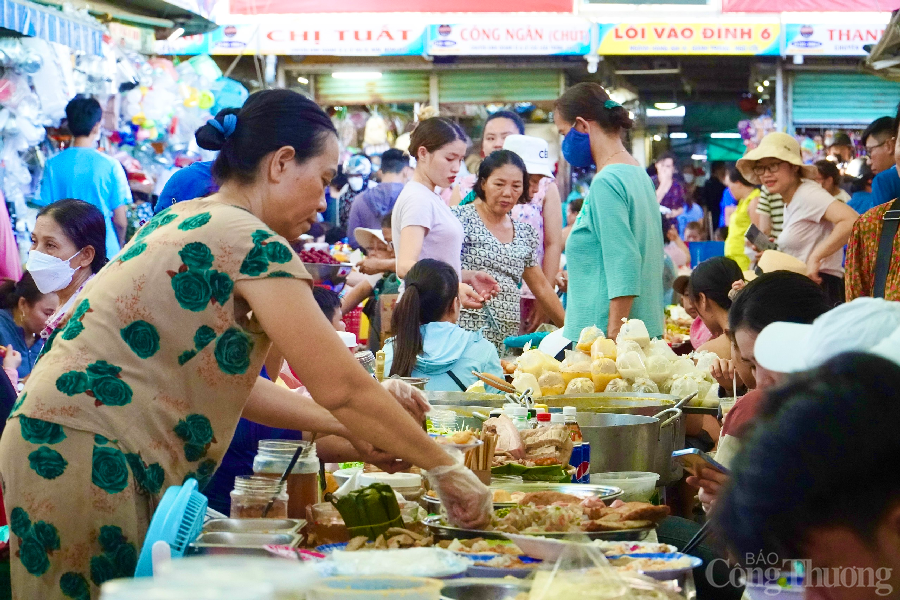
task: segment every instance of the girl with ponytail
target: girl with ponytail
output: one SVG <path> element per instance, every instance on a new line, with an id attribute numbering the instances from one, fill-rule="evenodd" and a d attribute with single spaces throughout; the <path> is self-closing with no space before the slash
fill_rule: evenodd
<path id="1" fill-rule="evenodd" d="M 477 380 L 471 371 L 487 372 L 503 378 L 503 371 L 495 347 L 478 333 L 467 331 L 457 325 L 461 307 L 458 294 L 459 282 L 455 269 L 448 264 L 434 259 L 424 259 L 417 262 L 409 271 L 405 280 L 405 290 L 395 308 L 392 319 L 392 327 L 395 337 L 387 342 L 384 349 L 386 354 L 385 368 L 392 375 L 430 378 L 425 389 L 437 391 L 463 391 Z"/>

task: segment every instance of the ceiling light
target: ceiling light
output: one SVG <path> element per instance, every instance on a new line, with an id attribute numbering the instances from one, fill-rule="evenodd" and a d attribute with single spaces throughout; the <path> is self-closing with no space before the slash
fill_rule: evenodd
<path id="1" fill-rule="evenodd" d="M 309 83 L 309 80 L 305 77 L 300 76 L 300 77 L 297 78 L 298 83 L 304 84 L 305 85 Z"/>
<path id="2" fill-rule="evenodd" d="M 630 111 L 629 112 L 629 118 L 633 120 L 635 117 L 635 116 L 634 112 Z"/>
<path id="3" fill-rule="evenodd" d="M 653 105 L 660 110 L 672 110 L 678 107 L 678 104 L 675 102 L 658 102 Z"/>
<path id="4" fill-rule="evenodd" d="M 654 135 L 653 138 L 654 141 L 659 142 L 662 140 L 661 136 L 659 135 Z"/>
<path id="5" fill-rule="evenodd" d="M 713 133 L 709 136 L 714 139 L 741 139 L 741 133 L 731 132 L 719 132 L 717 133 Z"/>
<path id="6" fill-rule="evenodd" d="M 762 85 L 768 87 L 770 85 L 770 81 L 768 80 L 764 80 Z"/>
<path id="7" fill-rule="evenodd" d="M 342 71 L 332 73 L 331 77 L 336 79 L 359 80 L 373 80 L 382 78 L 382 73 L 373 71 L 369 72 L 365 71 Z"/>
<path id="8" fill-rule="evenodd" d="M 707 160 L 707 155 L 703 154 L 693 154 L 691 157 L 692 160 L 703 161 Z"/>
<path id="9" fill-rule="evenodd" d="M 185 33 L 185 29 L 183 27 L 179 27 L 170 34 L 167 39 L 168 42 L 173 42 L 181 37 Z"/>
<path id="10" fill-rule="evenodd" d="M 688 134 L 684 132 L 674 132 L 669 134 L 670 139 L 686 139 L 688 138 Z"/>
<path id="11" fill-rule="evenodd" d="M 680 117 L 685 117 L 685 107 L 682 105 L 670 110 L 662 110 L 650 108 L 646 108 L 646 117 L 667 117 L 669 118 Z"/>

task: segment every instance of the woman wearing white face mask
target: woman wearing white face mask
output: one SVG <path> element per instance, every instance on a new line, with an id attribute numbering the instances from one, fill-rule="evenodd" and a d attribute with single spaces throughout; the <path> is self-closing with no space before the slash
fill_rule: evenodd
<path id="1" fill-rule="evenodd" d="M 32 246 L 26 266 L 41 293 L 46 294 L 55 292 L 59 298 L 59 308 L 48 320 L 45 328 L 41 335 L 46 339 L 58 325 L 74 303 L 82 288 L 108 261 L 106 254 L 106 224 L 102 214 L 95 206 L 79 200 L 67 199 L 46 206 L 38 214 L 32 236 Z"/>

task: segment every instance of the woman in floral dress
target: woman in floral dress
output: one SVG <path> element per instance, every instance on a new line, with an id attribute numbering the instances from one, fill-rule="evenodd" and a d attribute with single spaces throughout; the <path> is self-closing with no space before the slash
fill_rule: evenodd
<path id="1" fill-rule="evenodd" d="M 393 455 L 426 468 L 454 522 L 470 527 L 486 524 L 491 507 L 489 490 L 427 436 L 402 407 L 355 362 L 313 300 L 309 276 L 286 240 L 298 238 L 325 208 L 324 190 L 336 172 L 338 142 L 330 120 L 311 100 L 285 89 L 255 93 L 238 114 L 210 121 L 196 133 L 201 146 L 222 150 L 212 170 L 222 189 L 208 198 L 175 204 L 145 225 L 119 255 L 86 285 L 68 318 L 47 343 L 0 439 L 0 468 L 11 535 L 13 597 L 21 599 L 96 599 L 101 583 L 113 578 L 133 575 L 152 513 L 166 487 L 194 478 L 202 484 L 214 473 L 242 416 L 265 425 L 346 436 L 363 458 L 393 468 Z M 311 403 L 257 376 L 274 341 L 317 400 Z"/>
<path id="2" fill-rule="evenodd" d="M 482 162 L 474 189 L 477 199 L 474 203 L 452 209 L 463 224 L 465 234 L 462 252 L 462 269 L 486 272 L 497 280 L 502 291 L 481 310 L 463 309 L 458 325 L 470 331 L 479 331 L 502 352 L 504 339 L 518 334 L 520 323 L 520 288 L 523 281 L 528 284 L 545 313 L 558 325 L 562 326 L 564 319 L 564 308 L 543 273 L 536 257 L 538 237 L 532 226 L 511 219 L 509 213 L 518 204 L 528 201 L 528 182 L 525 164 L 513 151 L 501 150 L 491 154 Z"/>

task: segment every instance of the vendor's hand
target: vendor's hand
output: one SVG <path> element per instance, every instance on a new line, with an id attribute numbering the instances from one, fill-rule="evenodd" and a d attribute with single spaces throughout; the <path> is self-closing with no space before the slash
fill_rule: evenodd
<path id="1" fill-rule="evenodd" d="M 807 266 L 806 275 L 813 281 L 818 284 L 822 284 L 822 279 L 819 275 L 820 267 L 820 260 L 814 256 L 810 256 L 807 262 Z"/>
<path id="2" fill-rule="evenodd" d="M 425 422 L 425 414 L 429 412 L 432 408 L 423 392 L 403 381 L 398 379 L 388 379 L 381 383 L 383 386 L 413 418 L 417 423 L 421 424 Z"/>
<path id="3" fill-rule="evenodd" d="M 359 460 L 366 463 L 374 465 L 384 472 L 393 473 L 409 469 L 411 464 L 398 459 L 392 455 L 373 447 L 371 444 L 362 440 L 348 438 L 352 446 L 356 449 L 359 454 Z"/>
<path id="4" fill-rule="evenodd" d="M 717 359 L 710 365 L 710 373 L 720 386 L 727 391 L 731 391 L 734 386 L 734 381 L 735 373 L 733 361 L 726 359 Z"/>
<path id="5" fill-rule="evenodd" d="M 371 275 L 378 274 L 383 272 L 375 262 L 373 259 L 367 258 L 358 263 L 357 267 L 360 272 L 366 275 Z"/>
<path id="6" fill-rule="evenodd" d="M 539 304 L 535 303 L 535 304 L 525 323 L 525 333 L 534 333 L 539 326 L 547 322 L 547 318 L 542 308 Z"/>
<path id="7" fill-rule="evenodd" d="M 695 476 L 689 476 L 685 481 L 690 485 L 701 488 L 698 495 L 705 512 L 709 514 L 719 495 L 729 480 L 729 476 L 711 468 L 702 468 L 699 477 Z"/>
<path id="8" fill-rule="evenodd" d="M 459 297 L 462 308 L 473 309 L 479 309 L 483 307 L 485 299 L 470 286 L 464 283 L 459 283 Z"/>
<path id="9" fill-rule="evenodd" d="M 501 290 L 499 285 L 495 278 L 488 274 L 482 271 L 465 271 L 463 274 L 463 281 L 467 284 L 480 296 L 486 301 L 498 295 Z"/>
<path id="10" fill-rule="evenodd" d="M 556 285 L 561 292 L 567 292 L 568 282 L 568 274 L 566 270 L 560 270 L 555 280 Z"/>
<path id="11" fill-rule="evenodd" d="M 447 512 L 447 520 L 451 525 L 467 529 L 481 529 L 490 522 L 493 505 L 491 492 L 472 472 L 461 464 L 457 463 L 450 466 L 442 466 L 431 469 L 426 473 L 432 488 L 436 490 L 443 506 Z"/>
<path id="12" fill-rule="evenodd" d="M 8 369 L 17 370 L 22 363 L 22 359 L 21 355 L 18 351 L 14 350 L 12 346 L 8 345 L 5 349 L 5 355 L 3 359 L 3 368 Z"/>

